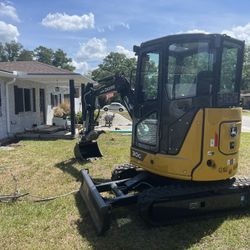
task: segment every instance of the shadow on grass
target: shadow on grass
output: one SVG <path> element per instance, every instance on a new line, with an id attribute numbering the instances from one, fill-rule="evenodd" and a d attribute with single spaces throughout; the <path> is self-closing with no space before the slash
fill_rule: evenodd
<path id="1" fill-rule="evenodd" d="M 76 196 L 76 205 L 78 208 L 82 218 L 77 222 L 77 226 L 80 233 L 91 245 L 93 249 L 186 249 L 201 241 L 205 237 L 212 234 L 223 222 L 225 218 L 219 218 L 207 220 L 194 221 L 190 221 L 162 227 L 149 227 L 143 222 L 137 213 L 136 206 L 131 206 L 124 208 L 119 208 L 113 211 L 112 224 L 110 230 L 106 232 L 104 236 L 97 236 L 92 223 L 89 213 L 87 212 L 87 208 L 83 202 L 79 192 Z"/>
<path id="2" fill-rule="evenodd" d="M 88 241 L 93 249 L 172 249 L 179 249 L 181 250 L 188 249 L 197 245 L 202 244 L 203 239 L 213 234 L 223 223 L 230 215 L 230 219 L 238 219 L 249 214 L 249 212 L 243 212 L 237 215 L 234 213 L 229 213 L 228 215 L 222 214 L 216 216 L 210 215 L 190 219 L 186 219 L 176 224 L 158 227 L 149 227 L 143 222 L 137 213 L 136 206 L 131 206 L 129 207 L 116 209 L 113 213 L 112 224 L 110 230 L 106 232 L 104 236 L 97 236 L 92 223 L 89 213 L 87 212 L 87 208 L 83 202 L 79 193 L 76 196 L 76 204 L 81 215 L 81 219 L 77 223 L 78 230 L 84 239 Z"/>
<path id="3" fill-rule="evenodd" d="M 93 249 L 176 249 L 187 249 L 202 241 L 203 238 L 212 234 L 228 217 L 224 214 L 219 216 L 210 215 L 205 217 L 186 220 L 180 223 L 163 227 L 147 227 L 138 215 L 136 210 L 136 206 L 131 206 L 124 208 L 119 208 L 113 209 L 111 229 L 103 236 L 96 236 L 96 234 L 91 218 L 79 192 L 75 196 L 75 202 L 76 206 L 79 211 L 80 217 L 76 223 L 78 231 L 83 238 L 83 240 L 87 240 Z M 73 158 L 67 161 L 61 162 L 54 166 L 58 168 L 72 176 L 77 180 L 81 179 L 80 171 L 73 165 L 78 162 Z M 95 182 L 105 182 L 110 180 L 104 179 L 94 179 Z M 236 219 L 244 214 L 239 215 L 230 214 L 231 218 Z"/>
<path id="4" fill-rule="evenodd" d="M 71 159 L 57 163 L 56 165 L 55 163 L 55 167 L 63 171 L 64 172 L 66 172 L 77 180 L 80 180 L 80 176 L 81 177 L 79 169 L 78 169 L 73 165 L 79 162 L 74 158 L 71 158 Z"/>

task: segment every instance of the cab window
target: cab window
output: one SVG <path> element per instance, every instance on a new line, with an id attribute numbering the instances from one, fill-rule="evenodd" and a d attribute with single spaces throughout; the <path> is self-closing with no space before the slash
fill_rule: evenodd
<path id="1" fill-rule="evenodd" d="M 196 96 L 201 93 L 208 94 L 212 85 L 212 81 L 213 55 L 210 51 L 208 42 L 192 42 L 188 43 L 179 43 L 171 44 L 169 48 L 168 71 L 167 88 L 168 95 L 170 99 L 176 99 L 192 97 Z M 202 84 L 204 86 L 199 86 Z M 202 87 L 203 89 L 199 91 Z"/>
<path id="2" fill-rule="evenodd" d="M 220 79 L 220 87 L 219 92 L 222 93 L 231 93 L 236 92 L 235 86 L 236 84 L 236 79 L 237 59 L 238 49 L 235 44 L 231 44 L 228 42 L 224 42 L 223 50 L 222 55 L 221 74 Z"/>
<path id="3" fill-rule="evenodd" d="M 151 52 L 144 54 L 142 57 L 141 71 L 141 75 L 140 79 L 141 79 L 140 85 L 141 89 L 141 99 L 143 102 L 157 99 L 158 90 L 159 72 L 159 57 L 160 59 L 159 53 L 155 52 Z"/>

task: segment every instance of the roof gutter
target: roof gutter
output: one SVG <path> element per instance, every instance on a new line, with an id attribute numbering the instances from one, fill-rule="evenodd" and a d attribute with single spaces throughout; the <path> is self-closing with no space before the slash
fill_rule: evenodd
<path id="1" fill-rule="evenodd" d="M 90 82 L 95 84 L 96 82 L 80 74 L 75 73 L 69 74 L 53 74 L 33 73 L 34 74 L 22 72 L 18 72 L 18 77 L 19 79 L 34 80 L 41 79 L 48 80 L 52 79 L 57 80 L 74 80 L 79 82 L 77 83 L 86 83 Z"/>

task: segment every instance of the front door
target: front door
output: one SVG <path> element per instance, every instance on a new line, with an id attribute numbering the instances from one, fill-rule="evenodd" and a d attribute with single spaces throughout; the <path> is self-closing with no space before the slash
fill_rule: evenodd
<path id="1" fill-rule="evenodd" d="M 44 89 L 40 89 L 39 93 L 40 99 L 40 118 L 41 124 L 45 124 L 46 123 L 45 102 L 45 91 Z"/>
<path id="2" fill-rule="evenodd" d="M 161 79 L 160 75 L 161 59 L 161 54 L 160 49 L 152 48 L 142 53 L 139 60 L 139 64 L 140 72 L 138 76 L 138 81 L 136 87 L 136 95 L 137 95 L 135 108 L 134 115 L 133 142 L 133 146 L 147 150 L 153 152 L 157 152 L 159 148 L 159 126 L 160 108 L 159 83 Z"/>

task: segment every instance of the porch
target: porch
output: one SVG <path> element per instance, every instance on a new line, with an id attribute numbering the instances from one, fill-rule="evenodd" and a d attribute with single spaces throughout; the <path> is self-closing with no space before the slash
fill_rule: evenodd
<path id="1" fill-rule="evenodd" d="M 32 139 L 45 140 L 55 140 L 59 139 L 70 140 L 75 139 L 78 135 L 78 128 L 75 128 L 75 132 L 73 135 L 71 129 L 65 129 L 65 128 L 61 126 L 45 125 L 41 125 L 37 127 L 30 129 L 26 129 L 26 131 L 20 133 L 16 133 L 15 138 L 18 140 L 28 140 Z"/>
<path id="2" fill-rule="evenodd" d="M 1 120 L 3 124 L 3 132 L 0 138 L 16 137 L 43 138 L 51 137 L 58 138 L 74 138 L 77 133 L 75 122 L 75 115 L 82 108 L 81 101 L 81 90 L 87 82 L 93 82 L 93 81 L 79 74 L 34 61 L 32 62 L 0 62 L 0 71 L 8 70 L 8 76 L 4 71 L 1 75 L 3 80 L 2 89 L 2 108 L 2 115 Z M 65 99 L 69 103 L 70 131 L 56 131 L 55 127 L 47 126 L 56 124 L 53 119 L 55 107 L 64 101 Z"/>

